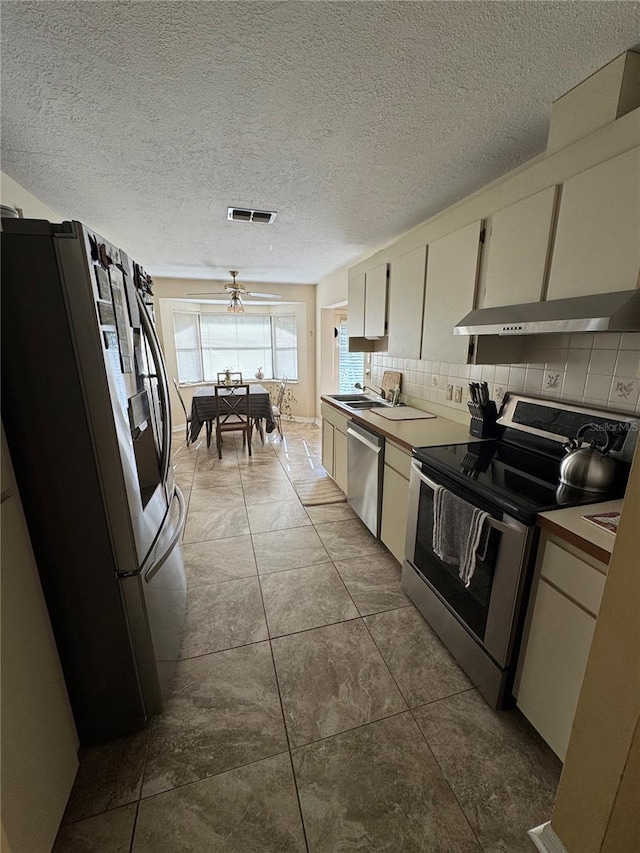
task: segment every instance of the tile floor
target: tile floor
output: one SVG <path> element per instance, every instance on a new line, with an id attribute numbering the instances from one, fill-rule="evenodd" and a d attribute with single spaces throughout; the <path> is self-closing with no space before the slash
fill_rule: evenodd
<path id="1" fill-rule="evenodd" d="M 518 712 L 493 713 L 400 589 L 400 567 L 344 503 L 304 508 L 290 481 L 322 474 L 320 429 L 312 425 L 285 424 L 285 440 L 272 435 L 263 447 L 255 436 L 251 459 L 239 439 L 226 438 L 222 461 L 202 440 L 189 448 L 176 436 L 174 451 L 176 477 L 190 503 L 183 547 L 188 579 L 188 612 L 181 658 L 167 710 L 146 731 L 81 753 L 81 764 L 54 853 L 344 853 L 355 850 L 396 853 L 519 853 L 533 850 L 525 831 L 550 817 L 561 764 Z"/>

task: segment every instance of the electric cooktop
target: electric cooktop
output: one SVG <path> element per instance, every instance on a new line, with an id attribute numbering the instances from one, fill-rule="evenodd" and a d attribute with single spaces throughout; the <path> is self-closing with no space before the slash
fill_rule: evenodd
<path id="1" fill-rule="evenodd" d="M 499 438 L 461 444 L 415 448 L 412 455 L 422 463 L 422 471 L 435 482 L 453 490 L 461 497 L 479 505 L 484 503 L 489 511 L 501 510 L 528 524 L 533 524 L 538 512 L 611 500 L 623 497 L 640 421 L 635 416 L 593 409 L 559 401 L 550 401 L 516 395 L 506 395 L 498 422 L 503 432 Z M 572 488 L 560 483 L 560 462 L 565 452 L 563 445 L 585 423 L 592 423 L 594 436 L 601 429 L 611 430 L 615 436 L 613 458 L 617 461 L 618 474 L 610 490 L 603 493 Z"/>
<path id="2" fill-rule="evenodd" d="M 458 484 L 457 493 L 473 502 L 472 495 L 480 496 L 527 524 L 532 524 L 539 512 L 566 507 L 612 500 L 624 494 L 624 478 L 607 493 L 588 492 L 563 485 L 559 481 L 560 460 L 510 445 L 499 439 L 460 444 L 414 449 L 413 454 L 423 465 L 423 471 L 435 481 L 446 487 Z"/>

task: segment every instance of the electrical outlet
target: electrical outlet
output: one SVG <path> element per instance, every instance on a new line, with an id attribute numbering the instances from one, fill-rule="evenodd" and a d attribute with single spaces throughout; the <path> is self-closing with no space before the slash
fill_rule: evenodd
<path id="1" fill-rule="evenodd" d="M 458 403 L 462 403 L 462 386 L 455 386 L 455 392 L 454 401 Z"/>
<path id="2" fill-rule="evenodd" d="M 447 385 L 446 394 L 446 399 L 448 400 L 452 400 L 453 394 L 453 387 L 452 383 Z"/>

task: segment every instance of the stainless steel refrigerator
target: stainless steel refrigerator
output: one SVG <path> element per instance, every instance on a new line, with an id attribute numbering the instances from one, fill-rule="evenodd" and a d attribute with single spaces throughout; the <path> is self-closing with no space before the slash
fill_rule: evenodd
<path id="1" fill-rule="evenodd" d="M 171 463 L 171 421 L 167 375 L 153 320 L 151 278 L 124 253 L 78 221 L 53 224 L 42 220 L 2 219 L 2 416 L 81 743 L 88 746 L 137 730 L 162 709 L 179 654 L 185 611 L 185 575 L 179 543 L 185 519 L 185 501 L 174 481 Z"/>

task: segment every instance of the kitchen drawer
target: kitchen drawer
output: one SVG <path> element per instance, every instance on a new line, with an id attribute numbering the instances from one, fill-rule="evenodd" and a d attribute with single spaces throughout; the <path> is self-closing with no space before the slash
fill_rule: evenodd
<path id="1" fill-rule="evenodd" d="M 394 469 L 397 473 L 401 474 L 404 478 L 409 479 L 411 462 L 411 456 L 406 452 L 401 450 L 387 440 L 385 447 L 385 464 Z"/>
<path id="2" fill-rule="evenodd" d="M 321 403 L 321 414 L 323 419 L 327 421 L 335 427 L 342 433 L 346 434 L 349 421 L 349 419 L 335 410 L 335 409 L 330 406 Z"/>
<path id="3" fill-rule="evenodd" d="M 559 589 L 594 615 L 597 615 L 606 579 L 606 575 L 554 543 L 547 539 L 541 566 L 541 575 Z"/>

